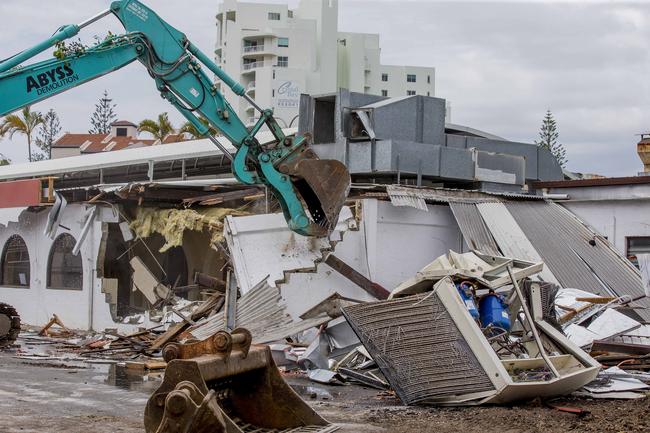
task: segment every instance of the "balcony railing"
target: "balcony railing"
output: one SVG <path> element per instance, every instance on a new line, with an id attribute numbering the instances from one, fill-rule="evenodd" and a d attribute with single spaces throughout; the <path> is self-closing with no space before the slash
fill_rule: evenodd
<path id="1" fill-rule="evenodd" d="M 254 90 L 256 86 L 256 82 L 255 81 L 251 81 L 247 86 L 246 89 L 247 91 Z"/>
<path id="2" fill-rule="evenodd" d="M 243 70 L 249 70 L 260 67 L 264 67 L 265 66 L 265 62 L 263 61 L 255 61 L 257 62 L 244 63 L 243 66 Z"/>
<path id="3" fill-rule="evenodd" d="M 263 45 L 252 45 L 250 46 L 244 46 L 244 48 L 243 52 L 246 53 L 251 53 L 264 51 L 265 46 Z"/>

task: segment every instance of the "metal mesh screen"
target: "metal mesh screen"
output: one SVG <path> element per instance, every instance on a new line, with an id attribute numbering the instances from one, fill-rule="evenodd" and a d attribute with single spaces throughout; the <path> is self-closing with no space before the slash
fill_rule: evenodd
<path id="1" fill-rule="evenodd" d="M 436 295 L 431 292 L 395 300 L 355 305 L 344 309 L 344 315 L 364 345 L 368 350 L 399 397 L 406 404 L 424 403 L 428 400 L 446 396 L 493 390 L 494 387 L 447 311 Z"/>

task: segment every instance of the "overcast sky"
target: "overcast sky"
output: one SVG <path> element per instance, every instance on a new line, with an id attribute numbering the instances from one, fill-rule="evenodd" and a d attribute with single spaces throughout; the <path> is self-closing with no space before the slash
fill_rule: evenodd
<path id="1" fill-rule="evenodd" d="M 643 168 L 635 152 L 638 133 L 650 131 L 650 5 L 646 2 L 490 2 L 378 1 L 340 0 L 339 30 L 381 34 L 382 63 L 436 67 L 436 96 L 450 100 L 452 105 L 452 121 L 490 132 L 512 140 L 531 142 L 535 140 L 546 109 L 551 109 L 558 123 L 561 142 L 566 146 L 570 170 L 611 175 L 634 175 Z M 182 120 L 168 104 L 160 99 L 151 80 L 138 63 L 127 68 L 38 104 L 34 108 L 43 112 L 54 107 L 61 117 L 64 131 L 85 133 L 89 128 L 89 117 L 98 98 L 106 88 L 117 104 L 118 116 L 135 122 L 167 110 L 177 125 Z M 59 25 L 79 22 L 108 6 L 111 2 L 103 0 L 68 0 L 57 2 L 38 0 L 1 0 L 0 58 L 5 58 L 48 37 Z M 148 0 L 147 4 L 187 35 L 206 52 L 212 52 L 215 38 L 214 18 L 218 0 L 171 1 L 167 0 Z M 0 151 L 16 162 L 26 159 L 26 140 L 17 137 L 0 141 Z M 117 21 L 110 17 L 85 30 L 81 38 L 89 42 L 95 34 L 105 35 L 108 30 L 119 31 Z M 292 7 L 298 0 L 288 0 Z"/>

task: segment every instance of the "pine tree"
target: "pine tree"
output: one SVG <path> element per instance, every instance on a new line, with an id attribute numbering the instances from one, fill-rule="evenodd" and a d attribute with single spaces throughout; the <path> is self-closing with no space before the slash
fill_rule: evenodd
<path id="1" fill-rule="evenodd" d="M 117 117 L 114 111 L 117 105 L 112 103 L 113 100 L 108 97 L 108 93 L 105 89 L 103 96 L 95 106 L 95 110 L 90 119 L 92 127 L 89 131 L 90 134 L 106 134 L 110 132 L 110 126 Z"/>
<path id="2" fill-rule="evenodd" d="M 47 159 L 51 159 L 52 146 L 61 130 L 60 121 L 56 112 L 51 108 L 43 117 L 43 122 L 40 126 L 38 133 L 38 137 L 36 140 L 36 144 L 40 151 L 32 154 L 32 160 L 37 161 Z"/>
<path id="3" fill-rule="evenodd" d="M 557 160 L 561 167 L 565 167 L 568 160 L 566 156 L 566 150 L 562 144 L 558 142 L 559 135 L 556 122 L 549 108 L 547 111 L 542 123 L 539 134 L 540 140 L 535 142 L 540 147 L 548 149 Z"/>

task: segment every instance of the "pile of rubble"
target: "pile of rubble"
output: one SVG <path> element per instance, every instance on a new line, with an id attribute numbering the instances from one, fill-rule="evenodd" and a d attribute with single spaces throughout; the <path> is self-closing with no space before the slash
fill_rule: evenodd
<path id="1" fill-rule="evenodd" d="M 253 343 L 269 345 L 275 364 L 284 372 L 302 372 L 312 381 L 325 384 L 356 384 L 384 391 L 391 390 L 406 404 L 458 405 L 508 402 L 539 397 L 551 397 L 570 394 L 595 398 L 641 398 L 649 387 L 650 327 L 630 317 L 634 304 L 622 299 L 605 298 L 574 289 L 562 289 L 538 279 L 544 264 L 474 252 L 461 254 L 450 251 L 447 255 L 439 257 L 393 290 L 387 299 L 370 302 L 357 300 L 334 293 L 293 320 L 279 289 L 264 279 L 243 295 L 235 284 L 200 275 L 194 280 L 213 291 L 203 302 L 192 302 L 165 294 L 164 308 L 175 314 L 176 321 L 124 335 L 109 330 L 97 335 L 80 335 L 67 329 L 56 315 L 40 332 L 41 338 L 54 338 L 63 342 L 59 348 L 87 359 L 109 359 L 141 363 L 144 369 L 164 368 L 163 349 L 169 343 L 189 343 L 206 341 L 219 332 L 245 328 L 250 331 Z M 601 366 L 610 367 L 600 373 Z"/>

